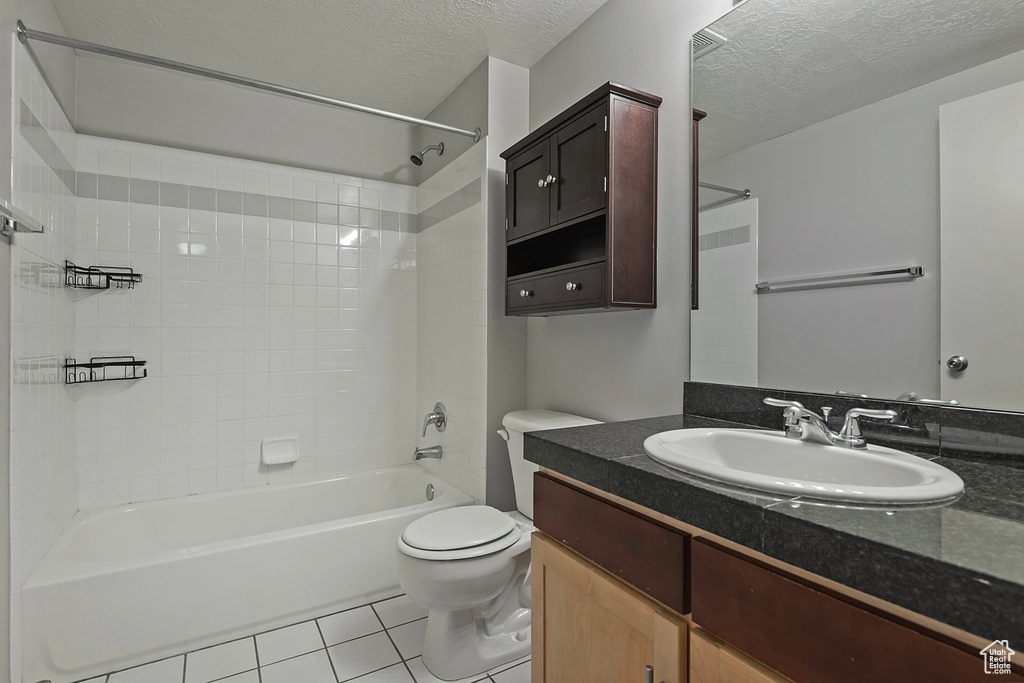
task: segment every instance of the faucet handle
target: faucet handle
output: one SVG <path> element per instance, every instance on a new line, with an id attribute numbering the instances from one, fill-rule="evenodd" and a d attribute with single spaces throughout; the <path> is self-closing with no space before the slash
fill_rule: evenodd
<path id="1" fill-rule="evenodd" d="M 806 409 L 800 402 L 767 397 L 762 400 L 765 404 L 778 407 L 795 408 L 801 411 L 806 411 Z"/>
<path id="2" fill-rule="evenodd" d="M 879 410 L 859 408 L 853 408 L 847 412 L 842 428 L 840 432 L 840 436 L 848 439 L 859 438 L 862 436 L 859 423 L 858 418 L 864 418 L 891 421 L 890 422 L 897 420 L 898 414 L 892 410 Z"/>

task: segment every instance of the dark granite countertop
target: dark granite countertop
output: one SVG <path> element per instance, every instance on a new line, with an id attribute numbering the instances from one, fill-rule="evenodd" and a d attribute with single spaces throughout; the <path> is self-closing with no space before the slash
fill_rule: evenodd
<path id="1" fill-rule="evenodd" d="M 666 430 L 699 427 L 758 428 L 750 425 L 688 415 L 680 415 L 529 433 L 525 442 L 525 457 L 536 464 L 654 510 L 774 558 L 980 636 L 1024 645 L 1024 468 L 940 456 L 926 447 L 901 446 L 954 471 L 966 482 L 963 496 L 947 506 L 930 508 L 854 508 L 791 497 L 718 486 L 661 465 L 645 454 L 642 443 L 648 436 Z"/>

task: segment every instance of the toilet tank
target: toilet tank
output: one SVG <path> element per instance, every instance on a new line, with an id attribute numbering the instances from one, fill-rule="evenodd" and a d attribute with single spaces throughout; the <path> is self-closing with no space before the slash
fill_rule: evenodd
<path id="1" fill-rule="evenodd" d="M 518 511 L 533 520 L 533 474 L 538 470 L 538 466 L 524 459 L 524 433 L 529 432 L 596 424 L 602 424 L 598 421 L 566 413 L 544 410 L 523 410 L 507 413 L 503 419 L 503 425 L 507 434 L 506 438 L 512 472 Z"/>

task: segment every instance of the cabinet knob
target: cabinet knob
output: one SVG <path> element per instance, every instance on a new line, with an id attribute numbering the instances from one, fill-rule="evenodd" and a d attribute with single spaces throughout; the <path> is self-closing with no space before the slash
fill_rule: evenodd
<path id="1" fill-rule="evenodd" d="M 578 283 L 568 282 L 567 282 L 565 287 L 567 291 L 573 291 L 579 289 L 580 285 Z"/>
<path id="2" fill-rule="evenodd" d="M 538 187 L 541 188 L 547 187 L 548 183 L 546 179 L 541 179 L 539 180 L 538 181 Z"/>
<path id="3" fill-rule="evenodd" d="M 556 183 L 557 182 L 557 178 L 556 177 L 552 175 L 548 175 L 545 180 L 546 180 L 547 185 L 552 185 Z"/>
<path id="4" fill-rule="evenodd" d="M 524 289 L 520 291 L 520 297 L 523 298 L 527 298 L 533 295 L 532 290 L 528 290 Z"/>

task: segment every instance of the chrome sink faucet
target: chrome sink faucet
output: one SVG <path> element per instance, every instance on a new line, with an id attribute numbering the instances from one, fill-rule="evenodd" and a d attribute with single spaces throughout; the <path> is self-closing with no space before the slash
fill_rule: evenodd
<path id="1" fill-rule="evenodd" d="M 856 408 L 848 410 L 841 430 L 837 433 L 832 430 L 824 419 L 816 413 L 807 409 L 800 402 L 769 398 L 764 398 L 765 404 L 784 408 L 784 430 L 787 437 L 819 444 L 858 449 L 865 449 L 867 445 L 860 428 L 859 419 L 864 418 L 884 420 L 894 422 L 898 416 L 894 410 L 879 410 Z"/>

